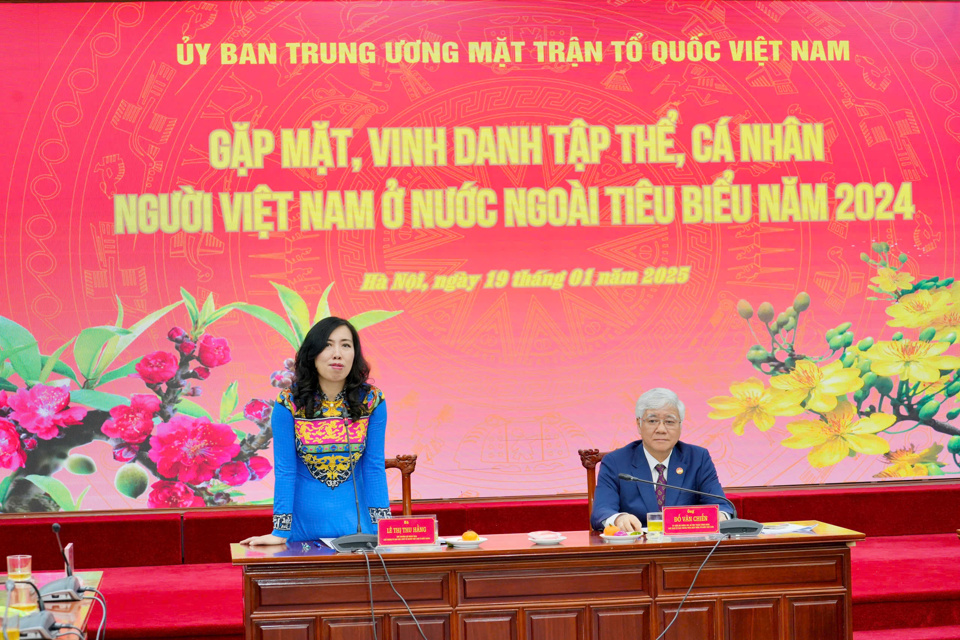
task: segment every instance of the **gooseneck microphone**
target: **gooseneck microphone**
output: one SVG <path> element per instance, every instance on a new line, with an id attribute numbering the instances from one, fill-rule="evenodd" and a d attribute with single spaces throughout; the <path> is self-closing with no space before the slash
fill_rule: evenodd
<path id="1" fill-rule="evenodd" d="M 40 589 L 41 599 L 49 602 L 70 601 L 77 601 L 81 600 L 80 589 L 82 585 L 77 577 L 73 575 L 73 569 L 62 544 L 59 534 L 61 527 L 59 523 L 52 523 L 52 529 L 55 534 L 61 554 L 66 566 L 66 577 L 58 579 L 46 584 Z"/>
<path id="2" fill-rule="evenodd" d="M 31 580 L 16 582 L 8 579 L 6 585 L 9 598 L 17 585 L 30 585 L 37 595 L 38 611 L 20 618 L 20 640 L 51 640 L 57 637 L 56 626 L 56 621 L 52 613 L 46 610 L 40 591 Z"/>
<path id="3" fill-rule="evenodd" d="M 719 522 L 719 529 L 721 533 L 733 536 L 756 536 L 762 531 L 763 525 L 755 521 L 737 518 L 737 511 L 734 503 L 724 496 L 673 485 L 666 484 L 640 478 L 625 473 L 621 473 L 617 476 L 622 480 L 642 483 L 670 488 L 723 500 L 729 504 L 733 510 L 733 518 Z"/>
<path id="4" fill-rule="evenodd" d="M 348 534 L 340 536 L 330 542 L 337 552 L 351 552 L 357 550 L 364 550 L 376 547 L 378 543 L 378 536 L 374 534 L 366 534 L 362 533 L 361 524 L 361 513 L 357 486 L 356 471 L 356 461 L 352 461 L 350 474 L 354 489 L 357 518 L 357 532 L 353 534 Z M 348 456 L 352 457 L 350 437 L 349 431 L 350 425 L 345 423 L 345 428 L 347 443 L 347 452 Z"/>

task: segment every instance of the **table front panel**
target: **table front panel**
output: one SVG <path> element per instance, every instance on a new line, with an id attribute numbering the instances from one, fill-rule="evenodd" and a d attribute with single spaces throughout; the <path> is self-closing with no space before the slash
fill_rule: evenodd
<path id="1" fill-rule="evenodd" d="M 422 614 L 415 617 L 428 640 L 450 640 L 450 616 Z M 392 633 L 391 640 L 423 640 L 415 620 L 408 615 L 406 616 L 391 616 L 390 620 Z"/>
<path id="2" fill-rule="evenodd" d="M 473 612 L 460 614 L 460 640 L 518 640 L 518 613 L 514 611 L 491 611 L 487 612 Z"/>
<path id="3" fill-rule="evenodd" d="M 657 636 L 676 618 L 664 637 L 664 640 L 717 640 L 716 609 L 716 601 L 696 601 L 686 600 L 677 617 L 678 604 L 661 605 L 657 606 L 658 614 L 658 625 L 655 631 Z"/>
<path id="4" fill-rule="evenodd" d="M 315 576 L 263 577 L 256 580 L 255 584 L 259 609 L 266 612 L 323 603 L 328 610 L 351 609 L 364 606 L 369 607 L 370 596 L 367 576 L 364 571 L 363 575 Z M 395 587 L 411 606 L 416 605 L 428 606 L 450 604 L 450 574 L 446 572 L 441 573 L 407 574 L 392 571 L 390 575 Z M 374 601 L 382 606 L 403 606 L 383 573 L 372 575 Z"/>
<path id="5" fill-rule="evenodd" d="M 781 607 L 780 597 L 743 600 L 726 600 L 722 602 L 724 638 L 732 640 L 741 638 L 752 640 L 776 640 L 780 639 L 781 621 L 780 611 Z"/>
<path id="6" fill-rule="evenodd" d="M 848 637 L 848 633 L 845 627 L 845 594 L 832 595 L 799 597 L 787 597 L 788 640 L 841 640 Z"/>
<path id="7" fill-rule="evenodd" d="M 492 603 L 501 602 L 575 599 L 580 600 L 593 597 L 619 597 L 626 598 L 649 597 L 649 574 L 647 564 L 631 563 L 613 568 L 599 568 L 595 565 L 569 568 L 558 562 L 556 567 L 545 570 L 539 570 L 463 572 L 459 574 L 461 587 L 460 595 L 462 604 Z"/>
<path id="8" fill-rule="evenodd" d="M 585 616 L 583 607 L 575 609 L 559 609 L 525 610 L 526 628 L 526 640 L 576 640 L 586 637 Z"/>
<path id="9" fill-rule="evenodd" d="M 703 568 L 697 578 L 692 594 L 715 592 L 719 587 L 728 592 L 735 591 L 751 592 L 769 590 L 783 591 L 842 587 L 844 555 L 838 553 L 823 555 L 808 555 L 793 558 L 749 557 L 740 558 L 716 553 Z M 703 556 L 679 560 L 667 559 L 656 563 L 656 580 L 658 595 L 683 595 L 689 587 L 703 560 Z"/>
<path id="10" fill-rule="evenodd" d="M 641 605 L 637 606 L 611 607 L 591 607 L 593 640 L 620 640 L 626 638 L 633 640 L 649 640 L 650 622 L 650 605 Z"/>

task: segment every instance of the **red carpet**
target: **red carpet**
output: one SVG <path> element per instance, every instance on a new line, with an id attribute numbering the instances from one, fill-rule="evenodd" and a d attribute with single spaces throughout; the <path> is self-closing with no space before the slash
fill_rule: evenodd
<path id="1" fill-rule="evenodd" d="M 960 626 L 960 541 L 955 534 L 869 538 L 852 549 L 853 620 L 855 630 L 889 630 L 905 634 L 910 628 Z"/>
<path id="2" fill-rule="evenodd" d="M 161 571 L 152 571 L 153 567 L 112 568 L 106 575 L 100 590 L 106 595 L 108 607 L 106 637 L 139 638 L 201 637 L 207 640 L 239 639 L 243 637 L 242 569 L 227 563 L 164 566 Z M 88 630 L 96 630 L 101 618 L 99 605 L 95 605 Z"/>

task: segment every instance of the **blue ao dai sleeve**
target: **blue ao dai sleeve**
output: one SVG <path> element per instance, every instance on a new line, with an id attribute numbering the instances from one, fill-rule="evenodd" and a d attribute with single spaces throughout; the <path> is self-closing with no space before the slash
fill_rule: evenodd
<path id="1" fill-rule="evenodd" d="M 385 402 L 380 402 L 370 416 L 365 449 L 360 461 L 360 468 L 366 500 L 369 510 L 371 522 L 376 523 L 379 519 L 390 516 L 389 500 L 384 459 L 385 434 L 387 419 L 387 410 Z"/>
<path id="2" fill-rule="evenodd" d="M 297 455 L 295 450 L 293 417 L 289 409 L 278 402 L 274 406 L 271 423 L 273 433 L 274 465 L 275 481 L 273 515 L 273 535 L 286 538 L 291 536 L 296 477 L 296 465 Z"/>

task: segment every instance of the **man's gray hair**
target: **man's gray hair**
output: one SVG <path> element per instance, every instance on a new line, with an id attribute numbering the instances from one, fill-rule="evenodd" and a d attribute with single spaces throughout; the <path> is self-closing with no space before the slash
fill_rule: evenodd
<path id="1" fill-rule="evenodd" d="M 641 418 L 646 410 L 650 409 L 655 410 L 670 406 L 676 407 L 681 423 L 685 417 L 685 406 L 674 391 L 664 388 L 653 388 L 642 394 L 637 400 L 635 410 L 637 418 Z"/>

